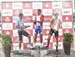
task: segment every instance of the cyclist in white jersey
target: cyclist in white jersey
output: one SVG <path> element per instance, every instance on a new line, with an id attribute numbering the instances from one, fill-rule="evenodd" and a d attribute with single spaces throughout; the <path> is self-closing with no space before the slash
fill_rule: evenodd
<path id="1" fill-rule="evenodd" d="M 21 45 L 23 38 L 22 40 L 22 35 L 26 36 L 27 38 L 28 36 L 29 42 L 28 48 L 32 48 L 31 43 L 31 38 L 29 34 L 24 30 L 25 28 L 24 23 L 22 17 L 23 19 L 23 14 L 21 12 L 19 15 L 19 20 L 17 20 L 17 22 L 16 26 L 18 29 L 19 41 L 19 48 L 21 51 Z"/>
<path id="2" fill-rule="evenodd" d="M 60 27 L 60 21 L 61 21 L 60 17 L 58 13 L 55 13 L 50 23 L 50 31 L 48 37 L 48 42 L 46 47 L 44 48 L 49 48 L 49 44 L 51 37 L 53 34 L 54 33 L 56 40 L 56 52 L 58 52 L 58 31 Z"/>

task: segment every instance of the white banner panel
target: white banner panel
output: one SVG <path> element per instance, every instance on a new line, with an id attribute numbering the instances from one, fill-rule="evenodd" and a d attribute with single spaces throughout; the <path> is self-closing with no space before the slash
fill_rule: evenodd
<path id="1" fill-rule="evenodd" d="M 32 16 L 33 12 L 32 13 L 32 9 L 25 9 L 21 12 L 25 15 L 23 16 Z"/>
<path id="2" fill-rule="evenodd" d="M 58 49 L 62 49 L 63 47 L 62 48 L 63 44 L 64 43 L 60 42 L 58 44 Z M 53 45 L 53 49 L 56 49 L 56 42 L 54 42 Z"/>
<path id="3" fill-rule="evenodd" d="M 3 9 L 2 12 L 2 16 L 12 16 L 12 12 L 13 13 L 11 9 Z"/>
<path id="4" fill-rule="evenodd" d="M 52 14 L 52 9 L 42 9 L 42 14 L 46 16 L 51 16 Z"/>
<path id="5" fill-rule="evenodd" d="M 22 9 L 23 8 L 23 4 L 21 3 L 14 3 L 12 4 L 13 6 L 12 5 L 13 9 Z"/>
<path id="6" fill-rule="evenodd" d="M 29 38 L 25 36 L 23 36 L 23 43 L 29 43 Z"/>
<path id="7" fill-rule="evenodd" d="M 42 9 L 42 2 L 33 2 L 32 5 L 32 9 Z"/>
<path id="8" fill-rule="evenodd" d="M 13 16 L 13 23 L 17 24 L 17 22 L 19 19 L 19 17 L 17 16 Z"/>
<path id="9" fill-rule="evenodd" d="M 62 36 L 63 31 L 61 30 L 63 29 L 59 29 L 59 36 Z"/>
<path id="10" fill-rule="evenodd" d="M 18 30 L 16 29 L 17 30 L 13 30 L 13 36 L 18 36 Z"/>
<path id="11" fill-rule="evenodd" d="M 72 28 L 72 22 L 63 22 L 62 25 L 62 27 L 67 29 L 68 28 Z"/>
<path id="12" fill-rule="evenodd" d="M 59 9 L 60 8 L 61 10 L 62 6 L 62 2 L 52 2 L 52 8 L 55 9 Z"/>
<path id="13" fill-rule="evenodd" d="M 70 8 L 66 9 L 65 8 L 63 9 L 62 10 L 62 15 L 72 15 L 72 9 L 71 8 L 69 9 Z"/>
<path id="14" fill-rule="evenodd" d="M 12 30 L 13 28 L 13 24 L 11 23 L 2 23 L 2 29 L 5 30 Z"/>
<path id="15" fill-rule="evenodd" d="M 48 22 L 44 22 L 43 25 L 43 29 L 50 29 L 50 23 Z"/>

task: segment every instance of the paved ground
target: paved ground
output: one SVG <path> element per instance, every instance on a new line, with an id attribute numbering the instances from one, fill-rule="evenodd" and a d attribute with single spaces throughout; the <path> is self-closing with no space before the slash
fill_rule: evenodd
<path id="1" fill-rule="evenodd" d="M 55 51 L 56 50 L 42 50 L 36 49 L 38 50 L 35 50 L 23 51 L 23 53 L 18 53 L 18 51 L 15 51 L 11 53 L 11 57 L 71 57 L 75 57 L 75 51 L 72 51 L 71 49 L 71 55 L 69 56 L 65 55 L 63 51 L 61 50 L 59 50 L 60 53 L 56 56 Z M 48 55 L 47 52 L 50 52 Z"/>
<path id="2" fill-rule="evenodd" d="M 18 51 L 12 51 L 11 53 L 11 57 L 75 57 L 75 51 L 71 50 L 71 52 L 70 56 L 65 55 L 63 50 L 59 50 L 59 54 L 57 55 L 55 54 L 55 50 L 51 50 L 43 49 L 35 49 L 31 50 L 23 50 L 23 51 L 19 53 Z M 4 57 L 3 50 L 1 54 L 0 52 L 0 56 L 3 57 Z M 49 53 L 49 54 L 46 53 L 50 52 Z"/>

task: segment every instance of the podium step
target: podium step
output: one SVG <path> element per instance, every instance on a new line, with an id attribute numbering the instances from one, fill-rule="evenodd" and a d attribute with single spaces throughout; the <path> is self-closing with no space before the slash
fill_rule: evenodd
<path id="1" fill-rule="evenodd" d="M 71 50 L 71 55 L 69 56 L 65 55 L 64 51 L 63 50 L 59 50 L 59 54 L 57 54 L 56 55 L 55 50 L 47 50 L 49 49 L 46 50 L 42 49 L 44 50 L 40 49 L 37 49 L 33 50 L 25 51 L 22 53 L 17 52 L 19 51 L 14 51 L 12 52 L 12 56 L 10 57 L 75 57 L 75 51 Z M 49 53 L 49 54 L 46 53 L 50 52 Z"/>
<path id="2" fill-rule="evenodd" d="M 21 51 L 21 52 L 17 50 L 16 51 L 12 51 L 11 57 L 33 57 L 35 56 L 31 55 L 31 52 L 29 51 Z"/>

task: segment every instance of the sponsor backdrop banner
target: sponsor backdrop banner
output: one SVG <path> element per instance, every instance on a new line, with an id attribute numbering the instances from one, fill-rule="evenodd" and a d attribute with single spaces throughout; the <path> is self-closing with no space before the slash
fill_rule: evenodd
<path id="1" fill-rule="evenodd" d="M 5 33 L 11 35 L 13 43 L 12 46 L 12 50 L 17 50 L 19 49 L 18 44 L 19 46 L 18 35 L 16 25 L 16 20 L 18 20 L 18 15 L 21 11 L 24 15 L 23 20 L 24 20 L 24 24 L 27 25 L 31 26 L 30 27 L 24 30 L 26 30 L 31 36 L 31 40 L 33 44 L 34 37 L 33 39 L 34 35 L 34 32 L 32 19 L 35 14 L 36 14 L 37 10 L 37 9 L 41 9 L 42 10 L 42 14 L 44 15 L 43 32 L 43 45 L 45 46 L 47 44 L 48 34 L 50 29 L 49 24 L 50 26 L 50 22 L 54 13 L 57 12 L 60 14 L 60 19 L 63 21 L 59 24 L 61 24 L 61 28 L 59 30 L 59 39 L 58 37 L 59 45 L 59 49 L 63 49 L 63 44 L 62 40 L 63 40 L 62 36 L 64 32 L 71 32 L 72 34 L 72 0 L 65 0 L 67 1 L 63 0 L 62 1 L 58 2 L 60 1 L 56 2 L 55 1 L 51 2 L 45 2 L 47 1 L 43 2 L 2 2 L 2 33 Z M 51 49 L 55 49 L 56 41 L 54 35 L 51 37 L 50 45 L 49 48 Z M 23 36 L 22 50 L 23 49 L 27 49 L 28 39 L 27 37 Z M 37 43 L 38 45 L 40 42 L 39 36 L 38 34 Z"/>

